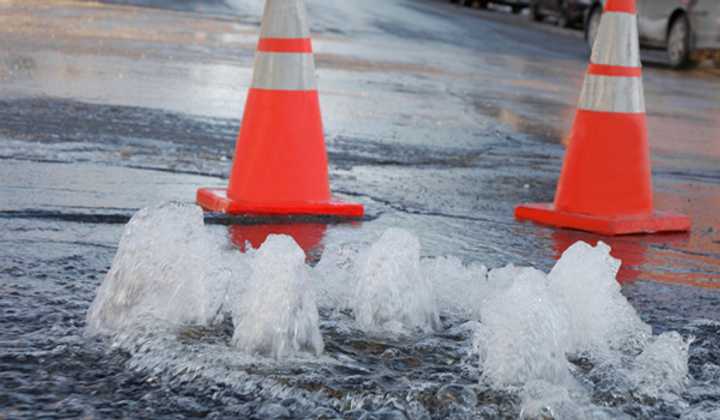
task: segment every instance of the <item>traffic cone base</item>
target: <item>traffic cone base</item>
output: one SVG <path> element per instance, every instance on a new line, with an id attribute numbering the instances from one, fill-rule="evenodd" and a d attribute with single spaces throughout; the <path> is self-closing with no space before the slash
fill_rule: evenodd
<path id="1" fill-rule="evenodd" d="M 691 224 L 690 220 L 687 216 L 670 212 L 656 211 L 649 214 L 637 215 L 609 216 L 601 216 L 569 212 L 556 209 L 553 203 L 530 203 L 518 206 L 515 210 L 515 217 L 519 220 L 526 220 L 549 226 L 579 230 L 610 236 L 649 233 L 678 232 L 689 231 Z"/>
<path id="2" fill-rule="evenodd" d="M 229 199 L 226 188 L 202 188 L 197 191 L 196 202 L 207 211 L 238 215 L 257 215 L 261 216 L 292 215 L 351 217 L 355 218 L 364 216 L 364 207 L 360 204 L 344 202 L 333 198 L 327 201 L 310 202 L 306 201 L 300 202 L 290 202 L 262 203 Z"/>

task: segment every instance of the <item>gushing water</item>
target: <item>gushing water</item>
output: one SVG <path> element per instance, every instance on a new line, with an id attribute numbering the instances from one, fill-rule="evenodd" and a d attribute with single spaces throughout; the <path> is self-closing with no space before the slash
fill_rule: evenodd
<path id="1" fill-rule="evenodd" d="M 570 380 L 569 363 L 565 356 L 569 341 L 567 312 L 549 292 L 546 276 L 542 272 L 528 268 L 520 271 L 509 288 L 496 294 L 481 309 L 482 324 L 478 329 L 476 337 L 476 346 L 480 356 L 480 362 L 483 378 L 498 386 L 513 385 L 522 385 L 530 381 L 541 380 L 556 384 L 566 384 Z"/>
<path id="2" fill-rule="evenodd" d="M 417 238 L 409 232 L 397 229 L 389 229 L 368 250 L 360 269 L 351 305 L 358 327 L 367 332 L 387 331 L 397 333 L 415 330 L 431 331 L 439 325 L 439 313 L 431 280 L 420 269 L 420 244 Z"/>
<path id="3" fill-rule="evenodd" d="M 305 349 L 317 355 L 323 351 L 323 342 L 319 328 L 319 317 L 312 289 L 307 287 L 310 283 L 309 269 L 305 264 L 305 254 L 290 236 L 270 235 L 260 249 L 251 263 L 252 271 L 247 290 L 229 298 L 236 303 L 232 306 L 233 322 L 235 327 L 232 343 L 245 352 L 269 355 L 280 358 Z"/>
<path id="4" fill-rule="evenodd" d="M 683 407 L 688 381 L 688 354 L 692 340 L 671 332 L 655 336 L 623 296 L 615 279 L 620 264 L 602 242 L 595 247 L 580 242 L 569 248 L 548 275 L 533 268 L 511 266 L 490 270 L 479 264 L 466 265 L 454 257 L 421 258 L 420 241 L 410 232 L 391 228 L 371 245 L 328 246 L 316 267 L 307 266 L 304 253 L 289 236 L 270 236 L 259 249 L 241 253 L 230 245 L 225 233 L 204 226 L 202 212 L 195 206 L 170 204 L 140 211 L 126 227 L 116 257 L 87 315 L 87 332 L 109 336 L 132 354 L 131 364 L 134 368 L 221 382 L 248 392 L 252 389 L 269 402 L 265 410 L 287 413 L 287 409 L 270 402 L 292 397 L 299 401 L 293 413 L 303 416 L 318 412 L 301 407 L 324 407 L 325 414 L 355 410 L 374 413 L 403 413 L 421 416 L 429 409 L 421 403 L 431 388 L 435 407 L 442 407 L 446 416 L 497 416 L 500 405 L 481 396 L 490 392 L 499 402 L 505 394 L 514 396 L 515 414 L 527 418 L 607 418 L 622 416 L 621 406 L 652 400 Z M 407 374 L 405 385 L 407 403 L 391 402 L 364 379 L 379 361 Z M 347 380 L 341 391 L 305 392 L 302 383 L 320 383 L 330 388 L 329 371 Z M 302 380 L 275 383 L 271 372 L 299 369 Z M 429 371 L 410 353 L 416 351 L 436 363 Z M 595 404 L 610 394 L 613 404 Z M 411 380 L 413 372 L 429 372 Z M 707 413 L 694 407 L 693 415 Z"/>
<path id="5" fill-rule="evenodd" d="M 87 331 L 92 334 L 101 333 L 111 333 L 135 328 L 150 318 L 156 321 L 157 325 L 208 324 L 217 316 L 228 280 L 229 272 L 216 262 L 221 258 L 221 241 L 204 228 L 202 210 L 197 207 L 171 203 L 154 208 L 140 210 L 126 226 L 111 268 L 99 289 L 87 315 Z"/>
<path id="6" fill-rule="evenodd" d="M 572 353 L 579 353 L 585 351 L 600 355 L 612 349 L 631 348 L 641 348 L 651 334 L 650 327 L 641 321 L 634 309 L 620 292 L 620 285 L 615 278 L 622 262 L 610 256 L 610 248 L 601 242 L 594 248 L 583 242 L 578 242 L 566 250 L 562 257 L 548 275 L 549 292 L 566 309 L 570 341 L 566 350 Z"/>

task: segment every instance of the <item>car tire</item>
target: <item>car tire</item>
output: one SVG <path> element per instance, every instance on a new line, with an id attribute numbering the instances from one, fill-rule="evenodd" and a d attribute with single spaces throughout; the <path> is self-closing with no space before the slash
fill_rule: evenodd
<path id="1" fill-rule="evenodd" d="M 541 22 L 543 21 L 545 16 L 540 12 L 540 7 L 537 1 L 532 1 L 529 6 L 530 10 L 530 15 L 532 20 L 536 22 Z"/>
<path id="2" fill-rule="evenodd" d="M 716 68 L 720 69 L 720 57 L 716 57 L 713 61 Z"/>
<path id="3" fill-rule="evenodd" d="M 513 14 L 518 14 L 522 11 L 523 7 L 518 5 L 514 5 L 510 7 Z"/>
<path id="4" fill-rule="evenodd" d="M 670 66 L 675 69 L 684 69 L 692 67 L 697 64 L 691 57 L 691 29 L 687 17 L 683 14 L 674 18 L 670 25 L 667 37 L 667 45 L 666 50 Z"/>
<path id="5" fill-rule="evenodd" d="M 591 54 L 598 31 L 602 15 L 602 8 L 598 6 L 592 9 L 589 14 L 585 26 L 585 39 L 589 50 Z"/>

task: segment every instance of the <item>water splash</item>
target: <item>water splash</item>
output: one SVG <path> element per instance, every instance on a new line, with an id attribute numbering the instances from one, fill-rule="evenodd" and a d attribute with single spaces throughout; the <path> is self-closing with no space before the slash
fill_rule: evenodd
<path id="1" fill-rule="evenodd" d="M 560 385 L 542 380 L 532 380 L 525 384 L 522 390 L 522 406 L 520 415 L 521 419 L 598 419 L 606 418 L 610 419 L 617 418 L 617 413 L 603 415 L 602 411 L 590 405 L 587 396 L 579 386 Z"/>
<path id="2" fill-rule="evenodd" d="M 622 294 L 615 278 L 621 263 L 609 255 L 610 248 L 601 242 L 595 247 L 579 241 L 568 249 L 548 275 L 536 270 L 510 267 L 489 275 L 510 285 L 496 289 L 495 296 L 481 307 L 482 324 L 478 327 L 475 344 L 480 358 L 481 378 L 497 386 L 511 386 L 521 389 L 524 416 L 532 417 L 571 418 L 604 416 L 609 414 L 591 404 L 591 390 L 577 380 L 579 372 L 571 360 L 584 359 L 598 385 L 617 394 L 647 396 L 671 401 L 678 399 L 685 388 L 688 372 L 688 342 L 676 333 L 653 336 L 650 327 L 643 323 Z"/>
<path id="3" fill-rule="evenodd" d="M 656 337 L 635 360 L 633 368 L 630 374 L 637 390 L 643 395 L 656 399 L 675 400 L 685 390 L 688 380 L 688 370 L 689 348 L 693 338 L 685 339 L 676 332 L 668 332 Z"/>
<path id="4" fill-rule="evenodd" d="M 442 313 L 472 320 L 480 320 L 480 313 L 481 303 L 487 299 L 490 293 L 490 285 L 487 281 L 488 270 L 484 265 L 478 264 L 464 265 L 460 259 L 455 256 L 430 258 L 421 260 L 421 271 L 432 283 L 438 305 Z"/>
<path id="5" fill-rule="evenodd" d="M 418 238 L 406 231 L 398 229 L 388 229 L 369 249 L 361 266 L 352 304 L 354 314 L 358 327 L 367 332 L 387 331 L 401 333 L 414 330 L 431 331 L 439 326 L 439 314 L 431 280 L 420 270 L 420 244 Z"/>
<path id="6" fill-rule="evenodd" d="M 232 310 L 235 328 L 232 343 L 247 353 L 257 353 L 280 358 L 305 350 L 318 354 L 323 351 L 323 342 L 318 325 L 319 317 L 311 285 L 309 268 L 305 264 L 305 253 L 290 236 L 270 235 L 259 250 L 251 263 L 252 271 L 247 290 L 234 297 L 236 303 Z"/>
<path id="7" fill-rule="evenodd" d="M 482 323 L 477 335 L 476 346 L 480 355 L 480 361 L 483 378 L 499 386 L 516 385 L 521 386 L 533 380 L 541 380 L 554 384 L 568 384 L 571 380 L 568 362 L 565 355 L 569 340 L 568 329 L 568 318 L 564 308 L 559 305 L 548 289 L 546 275 L 540 271 L 528 268 L 522 270 L 508 289 L 499 293 L 484 305 L 481 311 Z"/>
<path id="8" fill-rule="evenodd" d="M 201 210 L 195 206 L 168 204 L 140 211 L 125 228 L 118 252 L 87 316 L 87 333 L 109 335 L 131 355 L 130 367 L 188 381 L 201 380 L 226 384 L 243 392 L 258 392 L 270 413 L 281 399 L 295 398 L 300 408 L 289 410 L 292 414 L 351 409 L 361 412 L 427 415 L 432 406 L 419 403 L 430 393 L 445 415 L 459 417 L 506 415 L 478 392 L 487 392 L 502 400 L 504 394 L 514 396 L 515 414 L 525 418 L 601 418 L 622 416 L 622 409 L 595 405 L 596 400 L 643 406 L 645 399 L 683 405 L 688 376 L 689 341 L 674 332 L 655 336 L 622 295 L 615 278 L 619 264 L 601 242 L 596 248 L 580 242 L 569 248 L 549 274 L 530 268 L 510 266 L 489 270 L 478 264 L 467 265 L 455 257 L 421 258 L 420 241 L 410 232 L 391 228 L 372 244 L 328 244 L 317 266 L 307 267 L 303 251 L 287 236 L 270 236 L 260 249 L 241 253 L 229 245 L 227 230 L 204 227 Z M 420 361 L 404 354 L 418 348 L 438 365 L 410 382 L 407 404 L 399 402 L 368 377 L 375 367 L 361 364 L 356 356 L 408 370 Z M 302 372 L 304 382 L 325 384 L 325 374 L 334 370 L 353 373 L 347 381 L 359 384 L 340 399 L 299 390 L 289 377 L 278 383 L 274 378 L 282 371 Z M 712 408 L 688 411 L 693 416 L 704 416 Z M 462 362 L 451 375 L 444 366 L 451 367 L 457 358 Z M 471 378 L 474 384 L 453 384 L 461 378 Z M 366 392 L 368 386 L 379 393 Z"/>
<path id="9" fill-rule="evenodd" d="M 216 264 L 221 254 L 223 241 L 213 236 L 204 226 L 202 209 L 193 206 L 171 203 L 139 211 L 126 226 L 110 270 L 100 287 L 87 315 L 87 333 L 92 334 L 110 334 L 118 331 L 131 329 L 149 318 L 155 319 L 158 325 L 208 324 L 217 316 L 224 297 L 230 274 L 221 264 Z"/>
<path id="10" fill-rule="evenodd" d="M 589 352 L 599 356 L 613 349 L 642 349 L 651 333 L 650 327 L 642 322 L 634 309 L 621 293 L 621 288 L 616 278 L 621 262 L 610 255 L 610 247 L 602 242 L 593 247 L 584 242 L 577 242 L 566 250 L 548 275 L 550 294 L 556 297 L 568 313 L 568 317 L 571 341 L 567 350 L 572 353 Z"/>

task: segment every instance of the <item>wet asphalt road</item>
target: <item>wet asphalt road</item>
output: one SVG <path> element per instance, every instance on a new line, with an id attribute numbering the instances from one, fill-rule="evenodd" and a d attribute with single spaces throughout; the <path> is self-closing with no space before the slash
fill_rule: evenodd
<path id="1" fill-rule="evenodd" d="M 657 208 L 689 213 L 694 222 L 692 234 L 607 238 L 576 232 L 554 230 L 513 221 L 513 206 L 524 201 L 551 201 L 563 156 L 563 138 L 570 125 L 588 55 L 579 34 L 503 13 L 471 10 L 432 0 L 359 1 L 309 1 L 333 191 L 342 197 L 365 203 L 368 220 L 354 225 L 330 225 L 325 232 L 324 243 L 371 241 L 389 226 L 405 227 L 419 234 L 426 255 L 453 255 L 493 267 L 513 263 L 547 269 L 574 240 L 607 241 L 624 264 L 620 279 L 626 282 L 624 290 L 644 319 L 658 329 L 680 328 L 688 321 L 701 318 L 720 320 L 720 111 L 720 71 L 707 67 L 683 73 L 673 72 L 657 60 L 646 62 L 645 82 Z M 141 1 L 94 2 L 29 0 L 0 2 L 0 295 L 4 348 L 43 348 L 47 325 L 77 332 L 83 328 L 84 313 L 112 259 L 122 227 L 137 209 L 169 200 L 192 202 L 197 186 L 224 185 L 249 82 L 262 2 L 245 0 L 200 2 Z M 52 387 L 46 398 L 12 401 L 13 407 L 41 403 L 48 412 L 79 390 L 41 374 L 30 354 L 27 358 L 27 395 Z M 117 401 L 110 379 L 97 398 Z M 88 349 L 77 349 L 79 361 L 99 356 Z M 130 3 L 157 6 L 150 8 L 105 3 Z M 90 371 L 105 370 L 100 361 Z"/>
<path id="2" fill-rule="evenodd" d="M 358 4 L 309 2 L 334 191 L 363 201 L 378 220 L 361 230 L 369 233 L 397 224 L 417 229 L 437 255 L 450 253 L 495 264 L 510 262 L 546 266 L 569 242 L 591 236 L 518 224 L 512 218 L 512 206 L 524 201 L 551 201 L 563 153 L 562 141 L 570 126 L 587 57 L 580 33 L 527 22 L 525 18 L 502 13 L 471 10 L 434 0 Z M 2 49 L 0 53 L 0 131 L 4 164 L 3 214 L 48 214 L 63 218 L 93 213 L 94 217 L 127 218 L 135 208 L 168 199 L 192 201 L 194 185 L 220 185 L 227 174 L 250 76 L 261 1 L 209 2 L 135 1 L 184 11 L 75 2 L 3 2 Z M 652 60 L 646 65 L 645 80 L 657 207 L 689 213 L 695 222 L 692 235 L 610 239 L 636 276 L 648 280 L 700 283 L 711 288 L 718 281 L 720 181 L 720 71 L 707 67 L 679 74 Z M 82 180 L 84 196 L 49 187 L 60 179 L 89 171 L 116 171 L 147 182 L 117 184 L 100 176 Z M 146 181 L 175 174 L 162 188 Z M 52 179 L 42 179 L 37 173 L 54 173 Z"/>

